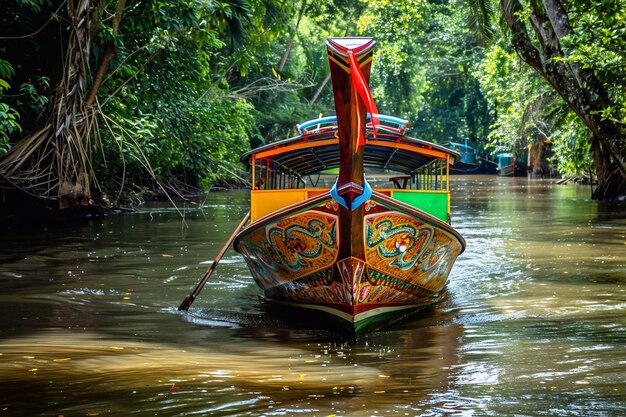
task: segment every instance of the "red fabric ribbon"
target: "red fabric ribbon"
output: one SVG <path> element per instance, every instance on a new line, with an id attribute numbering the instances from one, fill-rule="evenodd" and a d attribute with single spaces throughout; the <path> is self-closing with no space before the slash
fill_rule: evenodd
<path id="1" fill-rule="evenodd" d="M 352 50 L 348 50 L 349 63 L 351 72 L 351 80 L 354 89 L 365 105 L 366 109 L 370 114 L 373 128 L 373 134 L 376 139 L 376 126 L 379 125 L 378 111 L 369 88 L 356 57 Z M 358 139 L 358 146 L 365 146 L 365 141 L 364 132 L 360 129 Z M 363 116 L 357 111 L 357 117 L 361 118 Z"/>

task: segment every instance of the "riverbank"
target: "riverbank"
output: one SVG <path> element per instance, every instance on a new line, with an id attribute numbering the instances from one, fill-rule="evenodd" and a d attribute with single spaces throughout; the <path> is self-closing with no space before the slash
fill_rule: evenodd
<path id="1" fill-rule="evenodd" d="M 26 230 L 51 227 L 67 227 L 76 226 L 92 220 L 112 215 L 131 212 L 152 202 L 168 202 L 174 207 L 187 204 L 199 204 L 210 192 L 221 192 L 239 189 L 247 186 L 243 179 L 230 181 L 225 180 L 217 181 L 207 193 L 197 188 L 177 182 L 171 182 L 148 189 L 129 190 L 117 198 L 118 202 L 113 202 L 105 193 L 95 193 L 89 203 L 75 205 L 61 209 L 57 200 L 38 197 L 19 190 L 11 189 L 0 189 L 0 230 Z"/>

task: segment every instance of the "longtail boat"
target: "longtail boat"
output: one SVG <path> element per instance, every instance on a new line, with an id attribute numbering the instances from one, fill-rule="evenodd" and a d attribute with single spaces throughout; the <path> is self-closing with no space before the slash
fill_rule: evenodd
<path id="1" fill-rule="evenodd" d="M 251 223 L 235 237 L 234 247 L 244 258 L 256 282 L 263 290 L 266 299 L 271 302 L 321 311 L 339 319 L 357 332 L 399 319 L 442 298 L 449 273 L 457 257 L 465 248 L 465 240 L 450 225 L 450 197 L 449 168 L 460 156 L 456 151 L 404 135 L 409 122 L 392 116 L 379 115 L 369 89 L 369 77 L 375 40 L 369 38 L 329 38 L 326 42 L 337 115 L 309 121 L 297 126 L 298 136 L 259 147 L 243 155 L 241 160 L 249 163 L 252 170 Z M 371 185 L 382 175 L 381 184 Z"/>

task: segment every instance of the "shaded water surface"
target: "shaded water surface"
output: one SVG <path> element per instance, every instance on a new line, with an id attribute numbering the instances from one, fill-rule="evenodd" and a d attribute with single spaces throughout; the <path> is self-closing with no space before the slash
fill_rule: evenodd
<path id="1" fill-rule="evenodd" d="M 186 221 L 171 207 L 144 208 L 134 213 L 109 217 L 76 228 L 3 233 L 0 239 L 0 416 L 541 416 L 626 416 L 626 206 L 589 201 L 590 189 L 573 185 L 558 186 L 546 181 L 475 176 L 454 178 L 453 225 L 467 239 L 467 249 L 452 270 L 447 300 L 401 324 L 353 339 L 318 319 L 266 307 L 241 258 L 231 249 L 187 315 L 177 312 L 177 306 L 198 281 L 249 207 L 245 192 L 212 193 L 202 204 L 181 205 Z"/>

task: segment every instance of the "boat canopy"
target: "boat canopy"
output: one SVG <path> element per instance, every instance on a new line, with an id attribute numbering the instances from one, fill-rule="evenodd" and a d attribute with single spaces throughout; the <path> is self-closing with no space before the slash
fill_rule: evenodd
<path id="1" fill-rule="evenodd" d="M 332 116 L 309 121 L 297 126 L 300 135 L 265 145 L 242 155 L 241 161 L 251 163 L 253 158 L 267 160 L 301 176 L 316 174 L 331 169 L 338 168 L 340 162 L 339 141 L 337 135 L 336 117 Z M 376 128 L 376 137 L 374 137 L 372 123 L 366 125 L 367 135 L 364 151 L 364 168 L 384 169 L 405 174 L 410 174 L 435 160 L 448 159 L 452 165 L 461 158 L 459 153 L 445 147 L 403 135 L 409 122 L 389 116 L 379 115 L 380 123 Z"/>

